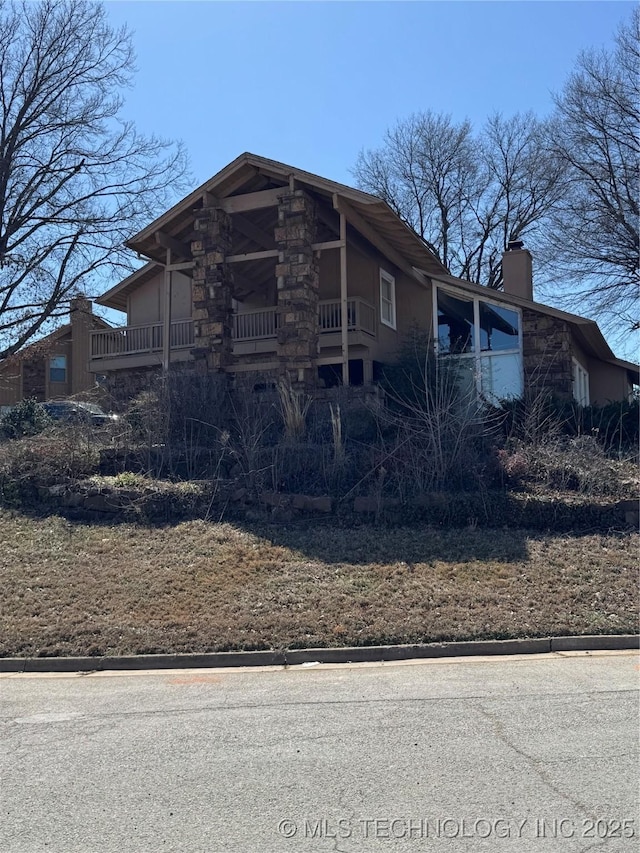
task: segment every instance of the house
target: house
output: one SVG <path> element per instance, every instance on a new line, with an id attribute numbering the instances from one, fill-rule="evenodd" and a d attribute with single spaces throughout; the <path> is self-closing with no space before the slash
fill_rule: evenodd
<path id="1" fill-rule="evenodd" d="M 520 395 L 526 385 L 586 404 L 627 399 L 638 378 L 638 366 L 615 357 L 595 322 L 533 301 L 531 254 L 520 244 L 511 244 L 504 257 L 504 292 L 498 292 L 452 277 L 418 235 L 402 222 L 385 202 L 373 196 L 275 161 L 245 153 L 126 242 L 147 263 L 98 299 L 99 304 L 127 313 L 127 326 L 90 332 L 89 371 L 107 374 L 110 382 L 135 392 L 147 386 L 151 373 L 175 369 L 257 375 L 287 375 L 297 387 L 373 383 L 377 365 L 394 360 L 403 339 L 415 327 L 431 331 L 438 351 L 458 358 L 478 390 L 493 398 Z"/>
<path id="2" fill-rule="evenodd" d="M 91 302 L 83 297 L 75 297 L 70 304 L 70 322 L 24 348 L 14 355 L 0 362 L 0 410 L 14 405 L 25 399 L 33 398 L 39 401 L 68 397 L 90 389 L 95 386 L 96 378 L 89 368 L 89 337 L 92 331 L 105 331 L 111 327 L 102 319 L 93 315 Z"/>

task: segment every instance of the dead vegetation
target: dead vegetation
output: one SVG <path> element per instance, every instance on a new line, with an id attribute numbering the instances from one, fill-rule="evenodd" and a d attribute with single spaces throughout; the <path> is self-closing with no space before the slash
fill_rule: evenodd
<path id="1" fill-rule="evenodd" d="M 459 395 L 452 377 L 424 359 L 413 374 L 392 376 L 385 406 L 354 407 L 340 388 L 332 399 L 311 403 L 288 386 L 228 389 L 219 377 L 169 377 L 134 399 L 108 436 L 88 429 L 49 426 L 38 435 L 0 441 L 0 607 L 0 655 L 93 655 L 397 643 L 636 631 L 638 609 L 637 534 L 619 532 L 615 503 L 638 495 L 637 466 L 633 463 L 636 402 L 598 413 L 595 428 L 582 410 L 567 416 L 549 400 L 540 398 L 500 409 L 480 409 Z M 47 495 L 94 489 L 103 504 L 105 489 L 122 510 L 116 522 L 86 523 L 62 519 Z M 285 495 L 321 496 L 333 514 L 298 522 L 277 503 Z M 354 520 L 356 498 L 375 507 Z M 557 531 L 537 534 L 519 528 L 534 520 L 536 529 Z"/>
<path id="2" fill-rule="evenodd" d="M 566 634 L 637 632 L 638 601 L 637 564 L 638 535 L 628 534 L 574 536 L 534 535 L 516 530 L 435 530 L 427 527 L 341 530 L 325 525 L 238 526 L 197 521 L 162 527 L 73 524 L 57 516 L 37 519 L 0 510 L 1 611 L 0 654 L 7 656 L 124 654 L 399 643 Z"/>

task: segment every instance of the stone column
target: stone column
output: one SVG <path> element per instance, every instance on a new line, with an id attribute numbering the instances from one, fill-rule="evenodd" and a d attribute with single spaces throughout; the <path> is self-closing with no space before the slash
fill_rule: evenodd
<path id="1" fill-rule="evenodd" d="M 281 375 L 287 376 L 296 388 L 309 388 L 317 385 L 317 360 L 319 336 L 318 325 L 319 265 L 312 248 L 316 235 L 315 202 L 304 190 L 295 190 L 283 196 L 278 209 L 278 225 L 274 231 L 279 253 L 279 262 L 276 268 L 278 291 L 278 352 Z"/>
<path id="2" fill-rule="evenodd" d="M 191 244 L 192 254 L 195 262 L 192 287 L 194 330 L 194 342 L 193 353 L 197 369 L 201 372 L 217 371 L 222 373 L 233 361 L 232 316 L 233 280 L 230 265 L 225 262 L 226 256 L 231 253 L 232 241 L 231 217 L 219 208 L 202 208 L 194 211 L 194 228 L 197 238 Z"/>

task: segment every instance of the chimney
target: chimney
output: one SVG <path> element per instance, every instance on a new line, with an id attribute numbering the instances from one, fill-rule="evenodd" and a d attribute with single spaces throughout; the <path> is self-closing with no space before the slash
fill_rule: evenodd
<path id="1" fill-rule="evenodd" d="M 90 389 L 93 385 L 93 378 L 89 371 L 89 335 L 91 328 L 92 302 L 83 296 L 77 296 L 70 299 L 70 317 L 72 330 L 71 337 L 71 395 Z"/>
<path id="2" fill-rule="evenodd" d="M 532 261 L 531 253 L 523 247 L 522 241 L 512 240 L 508 242 L 507 250 L 503 253 L 502 260 L 503 288 L 505 293 L 533 300 Z"/>

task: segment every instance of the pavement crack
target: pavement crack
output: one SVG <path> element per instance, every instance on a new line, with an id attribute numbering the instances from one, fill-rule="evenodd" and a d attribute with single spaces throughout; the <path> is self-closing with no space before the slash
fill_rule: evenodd
<path id="1" fill-rule="evenodd" d="M 568 802 L 587 817 L 591 814 L 591 809 L 579 800 L 571 797 L 550 779 L 543 765 L 547 763 L 532 756 L 517 746 L 509 736 L 501 720 L 479 702 L 478 707 L 481 713 L 489 723 L 495 735 L 503 744 L 525 760 L 547 788 L 555 794 Z"/>

